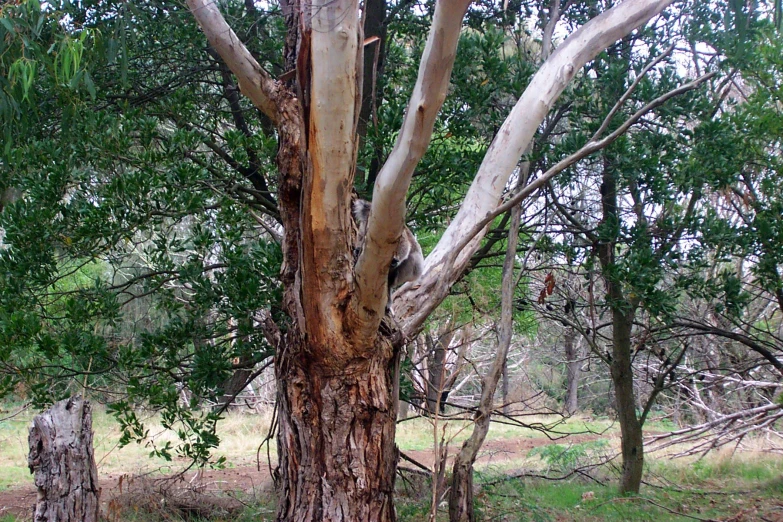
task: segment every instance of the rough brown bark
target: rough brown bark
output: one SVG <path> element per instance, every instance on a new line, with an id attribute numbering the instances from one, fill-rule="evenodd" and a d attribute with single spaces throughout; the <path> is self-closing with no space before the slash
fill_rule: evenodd
<path id="1" fill-rule="evenodd" d="M 100 490 L 98 486 L 97 470 L 94 458 L 91 427 L 92 421 L 90 403 L 80 398 L 71 398 L 56 403 L 48 410 L 34 417 L 29 433 L 29 448 L 28 463 L 38 490 L 38 495 L 33 518 L 33 522 L 97 522 L 99 518 L 99 502 Z"/>
<path id="2" fill-rule="evenodd" d="M 394 391 L 395 354 L 389 342 L 380 337 L 377 345 L 364 356 L 340 361 L 322 359 L 318 354 L 324 352 L 318 347 L 308 345 L 293 331 L 287 337 L 277 361 L 278 405 L 280 412 L 278 443 L 281 485 L 278 521 L 354 521 L 381 522 L 394 520 L 393 494 L 397 454 L 394 443 L 396 414 Z"/>
<path id="3" fill-rule="evenodd" d="M 567 370 L 567 393 L 565 403 L 565 410 L 568 415 L 575 414 L 578 408 L 578 395 L 580 364 L 578 354 L 578 346 L 575 344 L 577 331 L 572 328 L 568 328 L 565 333 L 564 338 L 564 342 Z"/>

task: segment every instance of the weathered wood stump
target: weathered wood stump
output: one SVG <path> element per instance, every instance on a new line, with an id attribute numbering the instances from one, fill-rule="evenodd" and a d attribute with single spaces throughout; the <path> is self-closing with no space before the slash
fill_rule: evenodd
<path id="1" fill-rule="evenodd" d="M 93 449 L 91 408 L 88 401 L 75 397 L 56 403 L 48 410 L 34 417 L 29 434 L 29 450 L 28 463 L 38 491 L 38 495 L 33 522 L 99 522 L 99 494 L 97 470 Z"/>

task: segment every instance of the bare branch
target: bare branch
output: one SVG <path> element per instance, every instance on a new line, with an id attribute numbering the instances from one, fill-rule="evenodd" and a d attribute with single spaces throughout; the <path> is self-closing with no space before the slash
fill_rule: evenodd
<path id="1" fill-rule="evenodd" d="M 674 50 L 675 44 L 672 44 L 654 60 L 645 67 L 631 85 L 612 108 L 604 120 L 600 127 L 593 136 L 590 141 L 595 141 L 605 132 L 614 116 L 628 99 L 640 82 L 648 72 L 670 54 Z"/>
<path id="2" fill-rule="evenodd" d="M 219 10 L 216 2 L 209 0 L 187 0 L 187 4 L 206 36 L 209 42 L 236 76 L 242 93 L 249 97 L 258 108 L 277 125 L 281 120 L 279 99 L 286 91 L 283 85 L 273 79 L 258 63 L 235 33 L 228 25 Z"/>
<path id="3" fill-rule="evenodd" d="M 636 112 L 614 131 L 603 139 L 588 142 L 582 148 L 561 160 L 503 204 L 485 214 L 484 218 L 476 219 L 471 228 L 464 230 L 454 230 L 451 237 L 452 243 L 449 250 L 439 250 L 457 217 L 453 222 L 435 249 L 426 260 L 425 272 L 418 282 L 418 287 L 408 287 L 409 293 L 404 297 L 406 301 L 405 310 L 417 310 L 408 315 L 404 329 L 409 333 L 419 326 L 430 312 L 445 296 L 449 286 L 461 272 L 483 236 L 487 226 L 496 217 L 518 204 L 544 186 L 556 175 L 579 160 L 609 145 L 646 114 L 676 96 L 694 89 L 717 73 L 711 72 L 663 95 L 650 102 Z M 426 294 L 430 295 L 430 299 L 421 299 Z M 463 227 L 469 223 L 465 217 Z M 465 208 L 464 204 L 459 213 Z"/>

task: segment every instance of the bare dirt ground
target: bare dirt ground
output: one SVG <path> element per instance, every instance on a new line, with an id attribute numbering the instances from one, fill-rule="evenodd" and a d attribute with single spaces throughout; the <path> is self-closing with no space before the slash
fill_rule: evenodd
<path id="1" fill-rule="evenodd" d="M 161 480 L 159 476 L 154 480 L 147 476 L 138 476 L 110 474 L 100 475 L 99 479 L 102 490 L 101 499 L 105 509 L 111 511 L 112 501 L 128 495 L 154 495 L 154 490 L 161 488 L 185 488 L 201 491 L 252 494 L 270 490 L 272 483 L 268 467 L 264 464 L 259 471 L 255 465 L 235 467 L 197 472 L 190 470 L 182 474 L 170 475 Z M 0 491 L 0 517 L 10 514 L 20 517 L 31 516 L 37 494 L 33 485 Z"/>
<path id="2" fill-rule="evenodd" d="M 157 487 L 184 487 L 216 493 L 234 494 L 238 493 L 250 495 L 272 491 L 272 479 L 265 459 L 259 470 L 256 464 L 219 469 L 196 471 L 190 470 L 180 475 L 168 475 L 166 483 L 159 483 Z M 524 438 L 488 440 L 484 445 L 478 459 L 478 464 L 501 464 L 511 460 L 524 458 L 531 449 L 552 443 L 548 438 Z M 99 478 L 102 489 L 102 501 L 106 509 L 111 510 L 112 501 L 125 495 L 137 493 L 143 488 L 151 496 L 149 477 L 135 476 L 124 474 L 101 474 Z M 18 517 L 31 515 L 36 499 L 36 493 L 31 477 L 31 486 L 10 489 L 0 492 L 0 517 L 11 514 Z M 426 451 L 406 451 L 404 455 L 429 468 L 434 462 L 434 452 Z M 578 443 L 598 439 L 595 435 L 568 436 L 567 443 Z M 401 466 L 416 468 L 416 465 L 401 458 Z M 459 450 L 459 444 L 451 447 L 449 453 L 452 454 Z"/>

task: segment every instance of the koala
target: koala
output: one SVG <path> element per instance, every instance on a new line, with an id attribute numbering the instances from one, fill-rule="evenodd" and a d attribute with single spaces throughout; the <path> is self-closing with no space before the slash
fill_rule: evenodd
<path id="1" fill-rule="evenodd" d="M 390 308 L 392 291 L 407 282 L 415 280 L 422 272 L 424 260 L 421 247 L 411 230 L 405 225 L 391 263 L 388 276 L 388 289 L 387 312 Z M 358 229 L 356 246 L 354 250 L 354 257 L 357 258 L 363 247 L 367 230 L 367 226 L 371 203 L 365 200 L 357 199 L 352 204 L 352 213 Z"/>

